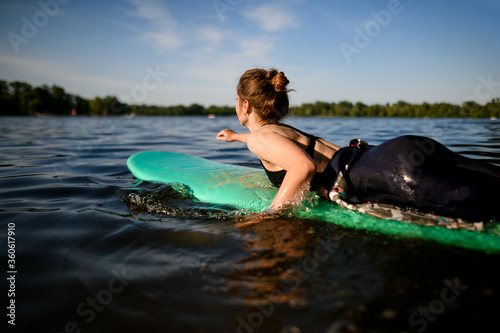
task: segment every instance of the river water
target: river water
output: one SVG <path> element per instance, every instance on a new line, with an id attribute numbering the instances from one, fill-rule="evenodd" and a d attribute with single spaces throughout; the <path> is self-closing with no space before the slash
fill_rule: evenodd
<path id="1" fill-rule="evenodd" d="M 126 159 L 134 153 L 147 150 L 160 150 L 184 153 L 226 163 L 259 167 L 258 162 L 241 143 L 222 143 L 215 140 L 216 133 L 223 128 L 240 129 L 236 117 L 157 117 L 109 118 L 62 117 L 45 118 L 1 117 L 0 122 L 0 202 L 2 277 L 2 326 L 10 331 L 63 332 L 412 332 L 484 331 L 491 325 L 496 326 L 500 300 L 500 256 L 424 241 L 392 238 L 384 235 L 339 227 L 332 223 L 281 216 L 264 220 L 237 214 L 224 214 L 172 193 L 168 186 L 137 182 L 126 167 Z M 461 154 L 500 164 L 500 121 L 463 119 L 319 118 L 289 118 L 288 123 L 342 146 L 346 146 L 351 138 L 359 137 L 373 145 L 402 134 L 428 135 Z M 168 209 L 165 215 L 135 207 L 129 200 L 131 194 L 158 198 Z"/>

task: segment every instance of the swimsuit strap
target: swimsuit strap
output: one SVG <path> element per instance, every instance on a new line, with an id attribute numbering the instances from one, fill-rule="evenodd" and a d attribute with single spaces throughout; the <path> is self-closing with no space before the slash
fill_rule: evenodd
<path id="1" fill-rule="evenodd" d="M 262 127 L 266 126 L 267 125 L 276 125 L 289 128 L 296 131 L 302 135 L 303 135 L 309 138 L 310 142 L 305 151 L 313 160 L 314 158 L 316 140 L 320 138 L 302 131 L 292 126 L 287 124 L 278 123 L 274 123 L 270 122 L 272 123 L 266 123 L 261 126 Z"/>
<path id="2" fill-rule="evenodd" d="M 308 137 L 310 141 L 305 151 L 310 158 L 314 159 L 315 147 L 316 140 L 320 138 L 304 132 L 292 126 L 286 124 L 274 123 L 265 123 L 261 127 L 268 125 L 272 125 L 271 124 L 289 128 L 296 131 L 302 135 Z M 286 170 L 272 171 L 267 170 L 261 160 L 259 160 L 269 179 L 275 186 L 279 187 L 281 184 L 286 174 Z M 329 175 L 324 175 L 325 171 L 322 174 L 316 173 L 315 177 L 316 179 L 318 175 L 322 176 L 318 178 L 324 177 Z M 334 181 L 332 180 L 328 181 L 329 184 Z M 315 179 L 312 180 L 315 182 Z"/>

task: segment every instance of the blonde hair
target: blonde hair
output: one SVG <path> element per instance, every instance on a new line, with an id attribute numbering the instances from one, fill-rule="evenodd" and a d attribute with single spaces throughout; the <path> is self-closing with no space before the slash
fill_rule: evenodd
<path id="1" fill-rule="evenodd" d="M 248 100 L 258 115 L 264 120 L 279 121 L 288 114 L 289 106 L 288 91 L 287 86 L 289 82 L 284 73 L 273 68 L 269 70 L 259 69 L 258 68 L 248 70 L 241 76 L 237 88 L 237 93 L 242 101 Z"/>

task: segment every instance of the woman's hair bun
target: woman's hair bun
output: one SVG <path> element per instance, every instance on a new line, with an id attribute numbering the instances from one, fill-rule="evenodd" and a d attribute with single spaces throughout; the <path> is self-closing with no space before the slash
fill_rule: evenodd
<path id="1" fill-rule="evenodd" d="M 237 95 L 242 100 L 247 100 L 263 121 L 278 121 L 286 116 L 289 111 L 289 105 L 288 92 L 292 91 L 286 88 L 289 82 L 284 73 L 272 68 L 269 70 L 257 68 L 248 70 L 240 77 L 237 89 Z"/>
<path id="2" fill-rule="evenodd" d="M 287 92 L 287 85 L 289 84 L 289 80 L 286 77 L 283 72 L 279 72 L 275 69 L 270 69 L 266 74 L 266 79 L 268 79 L 272 85 L 273 85 L 276 92 Z"/>

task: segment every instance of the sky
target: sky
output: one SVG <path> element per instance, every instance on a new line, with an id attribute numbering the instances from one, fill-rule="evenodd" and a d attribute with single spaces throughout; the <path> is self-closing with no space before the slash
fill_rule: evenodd
<path id="1" fill-rule="evenodd" d="M 411 103 L 435 103 L 442 102 L 458 104 L 470 99 L 483 104 L 500 95 L 500 0 L 287 0 L 175 0 L 0 0 L 0 80 L 26 82 L 34 86 L 47 85 L 61 86 L 69 93 L 91 99 L 111 95 L 126 103 L 153 105 L 235 105 L 235 88 L 239 77 L 249 68 L 275 68 L 284 72 L 290 81 L 290 98 L 292 106 L 319 101 L 330 102 L 394 103 L 401 100 Z"/>

